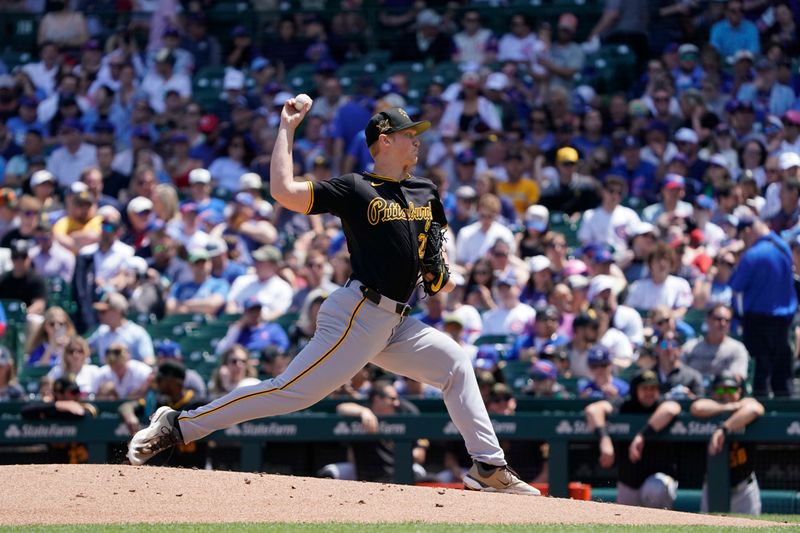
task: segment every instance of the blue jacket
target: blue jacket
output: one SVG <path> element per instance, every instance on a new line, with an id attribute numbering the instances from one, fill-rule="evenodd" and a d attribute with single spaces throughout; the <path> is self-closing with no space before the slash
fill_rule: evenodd
<path id="1" fill-rule="evenodd" d="M 794 287 L 791 253 L 789 246 L 772 231 L 765 236 L 757 240 L 743 255 L 729 282 L 730 286 L 735 293 L 734 302 L 738 302 L 737 311 L 745 314 L 750 313 L 784 317 L 793 315 L 797 308 L 797 299 Z"/>

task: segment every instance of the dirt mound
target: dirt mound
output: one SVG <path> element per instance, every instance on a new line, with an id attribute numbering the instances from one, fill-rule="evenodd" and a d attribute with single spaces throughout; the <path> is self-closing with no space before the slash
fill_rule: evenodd
<path id="1" fill-rule="evenodd" d="M 638 508 L 554 498 L 537 498 L 396 485 L 246 473 L 105 465 L 22 465 L 0 467 L 0 479 L 12 480 L 0 501 L 0 525 L 105 523 L 244 522 L 436 522 L 490 524 L 504 523 L 547 524 L 665 524 L 774 527 L 776 523 Z"/>

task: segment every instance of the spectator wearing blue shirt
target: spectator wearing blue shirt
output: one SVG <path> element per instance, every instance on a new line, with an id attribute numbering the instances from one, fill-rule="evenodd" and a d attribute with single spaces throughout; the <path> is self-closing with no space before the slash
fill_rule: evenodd
<path id="1" fill-rule="evenodd" d="M 250 352 L 258 352 L 270 346 L 276 347 L 283 354 L 289 347 L 289 340 L 287 334 L 279 324 L 263 321 L 261 317 L 262 303 L 256 295 L 247 299 L 244 304 L 244 311 L 240 319 L 231 324 L 224 338 L 219 341 L 216 348 L 216 353 L 220 355 L 236 344 L 243 346 Z"/>
<path id="2" fill-rule="evenodd" d="M 792 353 L 788 336 L 793 316 L 797 308 L 797 298 L 795 294 L 791 252 L 789 246 L 782 240 L 760 219 L 749 217 L 741 217 L 736 229 L 747 248 L 729 282 L 734 294 L 734 301 L 738 303 L 738 312 L 742 316 L 743 342 L 756 363 L 753 385 L 753 396 L 768 396 L 770 391 L 776 396 L 789 396 L 788 382 L 791 377 Z"/>
<path id="3" fill-rule="evenodd" d="M 172 288 L 166 304 L 166 314 L 185 313 L 196 313 L 214 315 L 220 311 L 224 304 L 229 288 L 228 282 L 211 276 L 211 266 L 208 253 L 204 248 L 190 250 L 188 261 L 190 265 L 193 279 L 189 281 L 176 283 Z"/>
<path id="4" fill-rule="evenodd" d="M 622 176 L 627 182 L 630 197 L 649 203 L 657 199 L 658 190 L 656 184 L 656 168 L 653 164 L 642 160 L 640 155 L 641 145 L 640 141 L 632 136 L 627 136 L 623 141 L 621 162 L 609 171 L 609 175 L 615 175 Z"/>
<path id="5" fill-rule="evenodd" d="M 6 124 L 9 134 L 17 145 L 23 146 L 25 139 L 25 134 L 30 130 L 35 130 L 44 136 L 46 127 L 37 120 L 37 110 L 38 102 L 35 97 L 27 96 L 22 96 L 19 101 L 19 108 L 18 115 L 10 117 Z"/>
<path id="6" fill-rule="evenodd" d="M 760 52 L 759 34 L 756 25 L 744 18 L 743 3 L 739 0 L 732 0 L 727 3 L 725 10 L 725 19 L 717 22 L 711 27 L 710 42 L 720 53 L 724 60 L 735 55 L 739 50 L 747 50 L 757 56 Z"/>
<path id="7" fill-rule="evenodd" d="M 518 359 L 529 361 L 536 358 L 548 346 L 556 347 L 565 346 L 570 340 L 559 334 L 558 330 L 561 319 L 561 315 L 558 309 L 552 305 L 547 305 L 537 310 L 532 332 L 520 336 L 509 351 L 507 359 L 514 360 Z"/>
<path id="8" fill-rule="evenodd" d="M 793 107 L 795 100 L 794 91 L 786 85 L 777 82 L 777 69 L 774 63 L 766 58 L 761 58 L 756 64 L 756 76 L 754 80 L 741 86 L 736 96 L 738 100 L 752 102 L 760 118 L 769 114 L 781 116 Z"/>
<path id="9" fill-rule="evenodd" d="M 628 383 L 612 374 L 612 360 L 610 352 L 605 346 L 598 344 L 589 349 L 587 355 L 587 362 L 592 379 L 581 379 L 578 383 L 578 397 L 583 398 L 612 400 L 624 398 L 629 392 Z"/>

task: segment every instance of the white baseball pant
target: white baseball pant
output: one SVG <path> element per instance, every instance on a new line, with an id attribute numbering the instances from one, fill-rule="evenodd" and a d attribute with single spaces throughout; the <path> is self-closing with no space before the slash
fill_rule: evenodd
<path id="1" fill-rule="evenodd" d="M 309 343 L 291 362 L 283 374 L 255 385 L 240 388 L 198 409 L 180 412 L 178 420 L 185 443 L 191 442 L 217 431 L 249 420 L 289 413 L 310 407 L 347 381 L 369 362 L 395 373 L 442 389 L 444 402 L 455 425 L 465 440 L 466 447 L 473 459 L 493 465 L 505 465 L 505 459 L 480 394 L 470 359 L 457 343 L 445 334 L 411 317 L 403 317 L 389 310 L 397 303 L 387 299 L 379 307 L 366 299 L 359 288 L 361 283 L 356 282 L 335 291 L 321 306 L 317 321 L 317 330 Z"/>

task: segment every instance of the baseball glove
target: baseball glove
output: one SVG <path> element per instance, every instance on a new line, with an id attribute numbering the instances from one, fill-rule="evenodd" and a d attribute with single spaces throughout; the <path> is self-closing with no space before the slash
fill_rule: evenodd
<path id="1" fill-rule="evenodd" d="M 423 288 L 428 295 L 433 295 L 439 292 L 447 283 L 450 276 L 449 269 L 444 259 L 443 252 L 443 245 L 445 238 L 445 231 L 439 223 L 432 222 L 427 233 L 426 243 L 420 269 L 422 274 Z"/>

